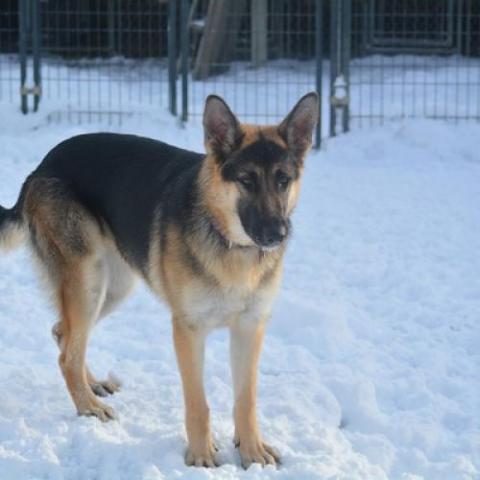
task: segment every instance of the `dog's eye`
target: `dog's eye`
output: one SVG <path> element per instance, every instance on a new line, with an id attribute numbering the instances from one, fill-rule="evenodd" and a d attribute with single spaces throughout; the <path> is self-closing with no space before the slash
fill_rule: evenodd
<path id="1" fill-rule="evenodd" d="M 290 178 L 288 176 L 281 172 L 279 172 L 278 174 L 277 172 L 277 177 L 276 179 L 278 187 L 281 191 L 286 190 L 290 182 Z"/>
<path id="2" fill-rule="evenodd" d="M 251 175 L 240 175 L 237 179 L 238 182 L 248 190 L 252 190 L 254 188 L 255 184 L 255 180 L 253 176 Z"/>

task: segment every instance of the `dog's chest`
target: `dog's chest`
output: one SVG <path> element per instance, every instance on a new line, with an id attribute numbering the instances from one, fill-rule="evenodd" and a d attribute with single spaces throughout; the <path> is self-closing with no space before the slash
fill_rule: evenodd
<path id="1" fill-rule="evenodd" d="M 197 286 L 189 295 L 187 311 L 190 321 L 196 325 L 208 329 L 231 325 L 235 322 L 248 323 L 257 323 L 264 319 L 270 312 L 273 300 L 273 296 L 269 291 L 269 295 L 264 289 L 259 289 L 255 291 L 249 289 L 238 287 L 209 288 L 204 286 Z"/>

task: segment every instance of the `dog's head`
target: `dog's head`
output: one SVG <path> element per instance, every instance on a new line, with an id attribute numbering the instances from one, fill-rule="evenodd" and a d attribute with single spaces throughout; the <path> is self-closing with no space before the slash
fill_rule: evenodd
<path id="1" fill-rule="evenodd" d="M 280 246 L 288 236 L 290 228 L 289 218 L 297 199 L 305 155 L 311 147 L 313 130 L 318 119 L 318 97 L 316 93 L 310 93 L 302 97 L 280 125 L 268 126 L 257 126 L 240 123 L 227 105 L 220 97 L 212 95 L 207 98 L 203 120 L 207 155 L 205 172 L 202 180 L 205 185 L 206 204 L 214 219 L 217 228 L 229 243 L 242 246 L 255 246 L 266 251 Z"/>

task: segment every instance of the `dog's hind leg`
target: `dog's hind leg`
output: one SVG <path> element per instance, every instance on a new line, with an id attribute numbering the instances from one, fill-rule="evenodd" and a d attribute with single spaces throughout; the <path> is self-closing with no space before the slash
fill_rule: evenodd
<path id="1" fill-rule="evenodd" d="M 101 259 L 104 243 L 104 238 L 98 224 L 75 198 L 67 186 L 54 179 L 40 178 L 32 180 L 27 186 L 23 213 L 28 220 L 32 246 L 54 291 L 60 320 L 53 330 L 60 348 L 59 364 L 69 391 L 79 414 L 86 415 L 94 415 L 105 421 L 115 416 L 113 410 L 97 400 L 88 383 L 85 358 L 89 334 L 99 315 L 106 296 L 107 279 Z"/>
<path id="2" fill-rule="evenodd" d="M 130 267 L 121 256 L 115 245 L 107 242 L 102 252 L 102 256 L 98 263 L 103 275 L 106 279 L 106 291 L 98 315 L 97 321 L 111 313 L 132 291 L 135 284 L 136 279 Z M 98 396 L 104 397 L 119 391 L 121 386 L 120 382 L 110 377 L 106 380 L 97 380 L 88 367 L 86 367 L 87 380 L 93 392 Z"/>
<path id="3" fill-rule="evenodd" d="M 95 395 L 102 397 L 106 397 L 120 391 L 121 383 L 111 378 L 107 380 L 98 380 L 92 373 L 87 364 L 85 364 L 85 371 L 87 382 Z M 61 351 L 64 339 L 63 327 L 64 323 L 59 320 L 52 329 L 52 334 Z"/>
<path id="4" fill-rule="evenodd" d="M 94 288 L 87 288 L 88 276 L 91 282 L 92 273 L 88 272 L 92 268 L 87 260 L 80 264 L 65 270 L 64 278 L 58 286 L 58 301 L 60 320 L 52 329 L 52 333 L 60 349 L 59 363 L 69 391 L 80 415 L 94 415 L 105 421 L 114 417 L 114 410 L 99 402 L 94 394 L 105 396 L 119 389 L 115 382 L 100 382 L 95 379 L 87 367 L 85 359 L 88 338 L 105 294 L 100 288 L 92 295 Z"/>
<path id="5" fill-rule="evenodd" d="M 86 371 L 87 381 L 93 393 L 98 396 L 103 397 L 107 397 L 108 395 L 112 395 L 120 390 L 121 386 L 120 382 L 112 378 L 105 380 L 99 380 L 95 377 L 86 365 Z"/>
<path id="6" fill-rule="evenodd" d="M 58 292 L 61 321 L 61 325 L 63 332 L 63 339 L 61 343 L 61 353 L 58 360 L 70 394 L 80 415 L 93 415 L 104 421 L 115 418 L 113 409 L 99 402 L 89 386 L 88 382 L 85 358 L 88 339 L 95 313 L 92 308 L 98 308 L 89 299 L 89 290 L 86 284 L 87 275 L 85 271 L 88 267 L 84 265 L 77 265 L 64 277 L 60 284 Z"/>
<path id="7" fill-rule="evenodd" d="M 100 319 L 112 312 L 131 292 L 135 284 L 135 278 L 130 267 L 125 262 L 114 245 L 106 242 L 92 268 L 89 277 L 90 289 L 90 303 L 93 303 L 92 307 L 98 311 L 94 312 L 93 324 L 97 323 Z M 101 397 L 105 397 L 119 391 L 121 386 L 119 381 L 111 377 L 106 380 L 98 380 L 86 364 L 85 369 L 87 381 L 94 394 Z M 63 334 L 62 323 L 58 322 L 52 329 L 52 334 L 58 345 L 62 350 Z"/>

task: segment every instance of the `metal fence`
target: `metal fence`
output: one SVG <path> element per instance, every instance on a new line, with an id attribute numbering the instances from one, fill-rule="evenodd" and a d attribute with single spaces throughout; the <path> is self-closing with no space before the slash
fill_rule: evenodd
<path id="1" fill-rule="evenodd" d="M 8 102 L 18 102 L 19 96 L 20 75 L 19 60 L 19 6 L 17 0 L 3 0 L 0 12 L 0 103 L 4 104 Z"/>
<path id="2" fill-rule="evenodd" d="M 230 1 L 204 0 L 195 2 L 195 8 L 191 10 L 189 54 L 190 73 L 189 90 L 189 113 L 196 116 L 201 113 L 205 96 L 214 90 L 225 97 L 240 116 L 248 121 L 263 122 L 279 120 L 301 95 L 317 88 L 317 71 L 315 35 L 316 29 L 316 11 L 319 2 L 304 0 L 295 1 L 283 0 Z"/>
<path id="3" fill-rule="evenodd" d="M 471 0 L 342 0 L 332 3 L 331 20 L 333 38 L 338 38 L 331 51 L 332 59 L 331 84 L 333 102 L 331 106 L 330 133 L 362 126 L 383 123 L 386 119 L 399 118 L 433 118 L 457 121 L 480 121 L 480 2 Z"/>
<path id="4" fill-rule="evenodd" d="M 166 108 L 168 104 L 167 31 L 168 6 L 156 0 L 131 0 L 127 1 L 99 0 L 92 1 L 76 0 L 50 0 L 41 2 L 42 58 L 42 93 L 44 102 L 55 102 L 58 106 L 55 112 L 56 117 L 66 116 L 72 121 L 100 121 L 104 115 L 109 122 L 121 120 L 121 116 L 149 107 Z"/>
<path id="5" fill-rule="evenodd" d="M 184 121 L 200 116 L 206 95 L 213 92 L 224 96 L 243 120 L 264 123 L 279 120 L 301 94 L 314 89 L 323 92 L 324 134 L 331 134 L 400 117 L 423 117 L 456 120 L 480 120 L 480 2 L 472 0 L 240 0 L 3 0 L 0 12 L 0 104 L 20 104 L 22 112 L 46 109 L 52 121 L 89 122 L 120 122 L 124 116 L 167 108 Z"/>

